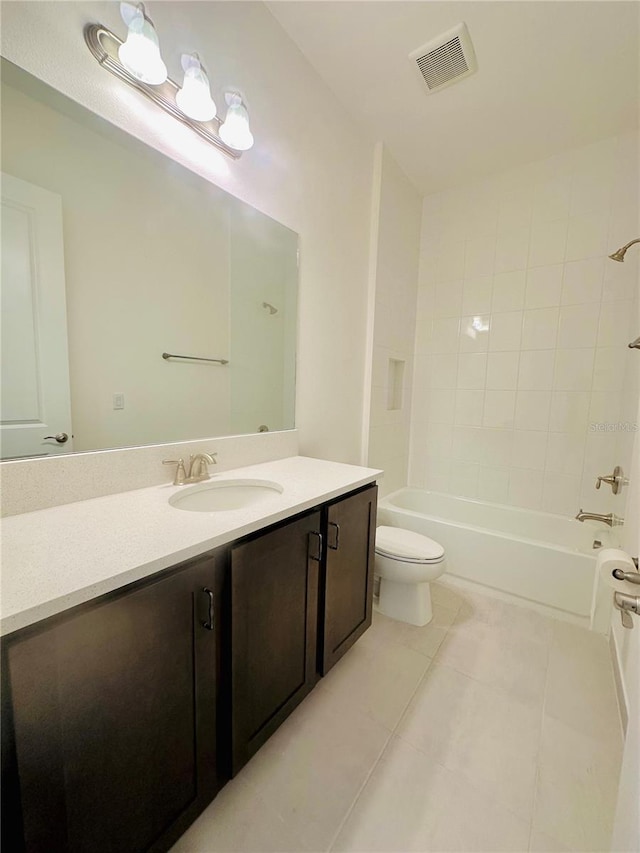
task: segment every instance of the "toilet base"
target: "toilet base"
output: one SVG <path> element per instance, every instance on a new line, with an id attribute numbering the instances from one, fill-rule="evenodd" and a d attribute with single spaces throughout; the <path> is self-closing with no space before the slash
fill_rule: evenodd
<path id="1" fill-rule="evenodd" d="M 380 612 L 391 618 L 418 626 L 424 626 L 430 622 L 433 615 L 429 582 L 414 584 L 391 581 L 380 577 L 380 592 L 378 606 Z"/>

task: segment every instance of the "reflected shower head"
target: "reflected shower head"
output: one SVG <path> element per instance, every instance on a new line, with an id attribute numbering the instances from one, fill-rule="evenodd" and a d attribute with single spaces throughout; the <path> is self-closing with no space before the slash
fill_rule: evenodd
<path id="1" fill-rule="evenodd" d="M 618 262 L 623 262 L 626 252 L 630 246 L 636 243 L 640 243 L 640 238 L 638 238 L 629 242 L 629 243 L 615 251 L 615 252 L 608 256 L 611 259 Z"/>

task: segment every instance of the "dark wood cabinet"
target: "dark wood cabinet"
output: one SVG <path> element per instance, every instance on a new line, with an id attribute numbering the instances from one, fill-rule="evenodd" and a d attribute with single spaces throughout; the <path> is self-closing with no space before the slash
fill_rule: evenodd
<path id="1" fill-rule="evenodd" d="M 6 797 L 3 818 L 4 849 L 32 852 L 75 851 L 79 853 L 118 853 L 167 849 L 215 795 L 223 781 L 217 768 L 217 678 L 220 630 L 217 621 L 223 576 L 218 559 L 210 553 L 151 579 L 116 592 L 6 638 L 3 647 L 3 780 Z"/>
<path id="2" fill-rule="evenodd" d="M 321 512 L 315 511 L 235 546 L 231 552 L 231 619 L 232 631 L 231 690 L 233 774 L 240 769 L 311 690 L 317 680 L 316 655 L 319 561 L 322 555 Z"/>
<path id="3" fill-rule="evenodd" d="M 9 853 L 137 853 L 166 851 L 211 801 L 230 775 L 236 774 L 371 623 L 376 502 L 377 489 L 374 484 L 243 539 L 5 637 L 2 641 L 2 846 Z"/>
<path id="4" fill-rule="evenodd" d="M 328 505 L 325 509 L 327 546 L 321 586 L 319 669 L 322 675 L 326 674 L 372 623 L 373 580 L 377 487 L 373 485 Z"/>

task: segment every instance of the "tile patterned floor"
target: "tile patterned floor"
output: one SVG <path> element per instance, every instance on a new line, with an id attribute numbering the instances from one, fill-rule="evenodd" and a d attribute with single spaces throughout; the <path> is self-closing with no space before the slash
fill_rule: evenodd
<path id="1" fill-rule="evenodd" d="M 173 848 L 175 853 L 278 853 L 312 851 L 394 851 L 609 851 L 622 746 L 608 646 L 603 637 L 492 598 L 433 584 L 434 620 L 424 628 L 415 628 L 375 614 L 373 625 Z"/>

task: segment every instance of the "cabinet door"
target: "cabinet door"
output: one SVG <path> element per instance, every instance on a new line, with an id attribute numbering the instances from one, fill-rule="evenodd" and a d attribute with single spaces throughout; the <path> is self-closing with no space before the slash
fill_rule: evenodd
<path id="1" fill-rule="evenodd" d="M 327 506 L 327 538 L 326 561 L 321 608 L 322 640 L 320 662 L 320 671 L 324 676 L 372 623 L 374 549 L 375 541 L 377 487 L 374 485 Z"/>
<path id="2" fill-rule="evenodd" d="M 234 547 L 231 556 L 232 632 L 232 742 L 234 774 L 243 766 L 309 692 L 317 681 L 316 659 L 318 567 L 321 556 L 320 512 L 314 512 Z"/>
<path id="3" fill-rule="evenodd" d="M 9 640 L 4 649 L 6 687 L 10 691 L 13 743 L 9 744 L 18 776 L 22 827 L 14 825 L 15 841 L 8 849 L 102 853 L 166 850 L 213 797 L 219 786 L 216 770 L 216 630 L 209 630 L 211 590 L 215 600 L 220 593 L 221 576 L 210 554 L 152 582 L 145 582 L 49 621 L 49 626 Z"/>

